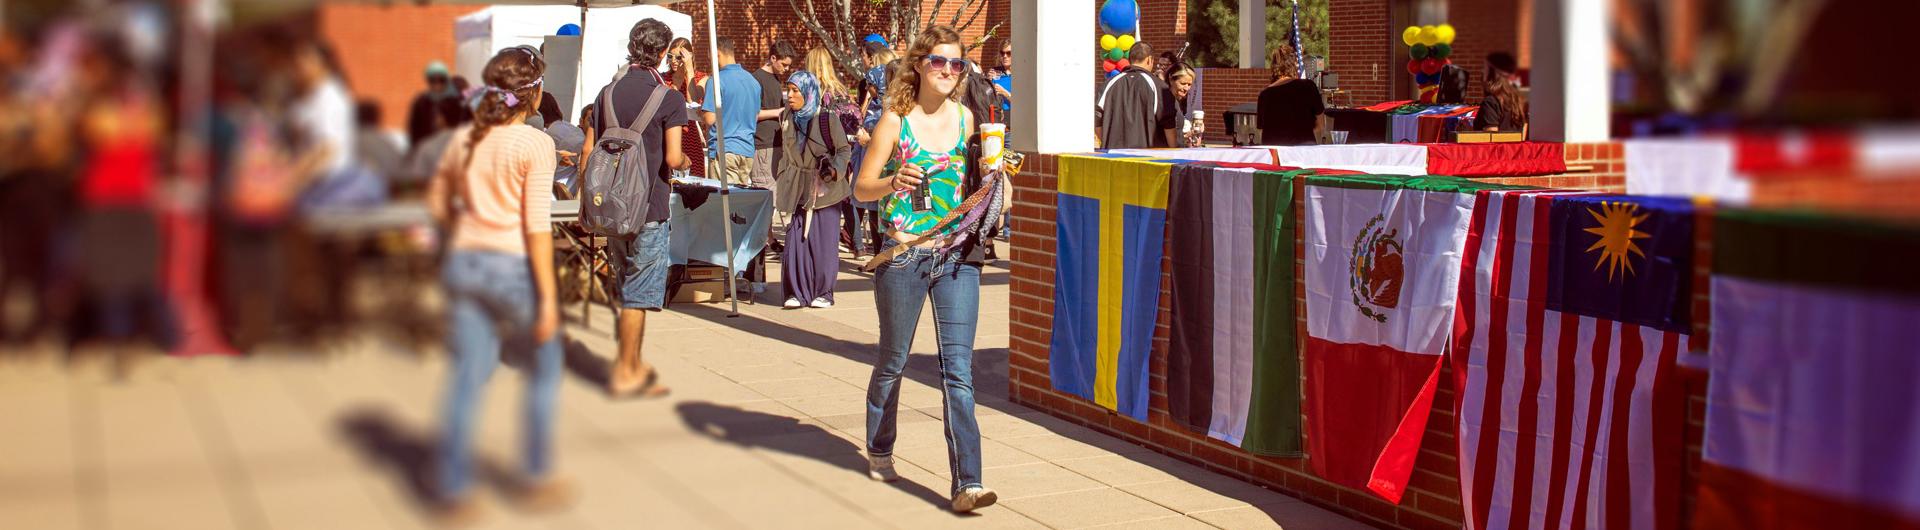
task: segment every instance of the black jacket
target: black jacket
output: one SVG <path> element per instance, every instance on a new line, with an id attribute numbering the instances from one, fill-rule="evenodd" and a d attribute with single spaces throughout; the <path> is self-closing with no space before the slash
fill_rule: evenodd
<path id="1" fill-rule="evenodd" d="M 1133 149 L 1150 147 L 1152 135 L 1159 133 L 1158 127 L 1162 111 L 1161 105 L 1159 83 L 1150 72 L 1135 66 L 1131 66 L 1107 82 L 1100 95 L 1096 115 L 1101 128 L 1101 147 L 1108 149 Z"/>

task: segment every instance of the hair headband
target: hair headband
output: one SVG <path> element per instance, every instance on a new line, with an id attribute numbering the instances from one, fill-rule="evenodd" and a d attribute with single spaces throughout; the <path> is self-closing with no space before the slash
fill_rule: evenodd
<path id="1" fill-rule="evenodd" d="M 477 87 L 482 94 L 489 93 L 495 93 L 500 94 L 508 107 L 516 107 L 520 103 L 516 92 L 543 85 L 543 79 L 537 79 L 527 84 L 511 90 L 492 86 Z"/>

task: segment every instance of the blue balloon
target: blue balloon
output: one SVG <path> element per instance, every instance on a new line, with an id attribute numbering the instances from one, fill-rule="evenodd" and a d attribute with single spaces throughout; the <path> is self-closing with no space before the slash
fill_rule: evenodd
<path id="1" fill-rule="evenodd" d="M 581 35 L 581 28 L 578 24 L 569 23 L 560 27 L 555 35 L 562 36 L 577 36 Z"/>
<path id="2" fill-rule="evenodd" d="M 1098 16 L 1099 25 L 1104 33 L 1119 35 L 1134 33 L 1138 22 L 1139 14 L 1139 8 L 1136 0 L 1106 0 L 1101 6 Z"/>
<path id="3" fill-rule="evenodd" d="M 1110 79 L 1120 74 L 1122 72 L 1117 69 L 1115 70 L 1110 70 L 1105 73 L 1106 77 Z"/>
<path id="4" fill-rule="evenodd" d="M 1416 83 L 1422 85 L 1436 83 L 1439 76 L 1435 74 L 1418 73 L 1420 74 L 1416 74 Z"/>

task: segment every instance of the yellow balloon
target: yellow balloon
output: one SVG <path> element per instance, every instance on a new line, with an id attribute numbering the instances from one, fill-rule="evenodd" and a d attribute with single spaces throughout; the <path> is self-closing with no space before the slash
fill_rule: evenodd
<path id="1" fill-rule="evenodd" d="M 1410 46 L 1420 43 L 1421 28 L 1417 26 L 1409 26 L 1402 32 L 1402 40 L 1405 45 Z"/>
<path id="2" fill-rule="evenodd" d="M 1440 24 L 1435 29 L 1435 33 L 1438 43 L 1451 45 L 1456 37 L 1456 29 L 1449 24 Z"/>
<path id="3" fill-rule="evenodd" d="M 1118 44 L 1116 37 L 1112 35 L 1102 35 L 1099 40 L 1100 47 L 1104 50 L 1110 50 L 1116 47 Z"/>
<path id="4" fill-rule="evenodd" d="M 1425 25 L 1420 28 L 1419 43 L 1424 45 L 1431 46 L 1439 43 L 1437 36 L 1437 28 L 1432 25 Z"/>
<path id="5" fill-rule="evenodd" d="M 1130 50 L 1137 41 L 1135 37 L 1131 35 L 1121 35 L 1118 39 L 1118 48 L 1124 50 Z"/>

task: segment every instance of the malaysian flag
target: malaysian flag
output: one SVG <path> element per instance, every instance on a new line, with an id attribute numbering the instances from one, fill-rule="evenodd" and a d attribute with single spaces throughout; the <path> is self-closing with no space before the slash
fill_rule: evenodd
<path id="1" fill-rule="evenodd" d="M 1683 399 L 1674 360 L 1687 344 L 1694 208 L 1687 200 L 1542 190 L 1491 190 L 1478 192 L 1464 258 L 1451 361 L 1456 384 L 1460 475 L 1467 528 L 1656 528 L 1677 528 Z"/>

